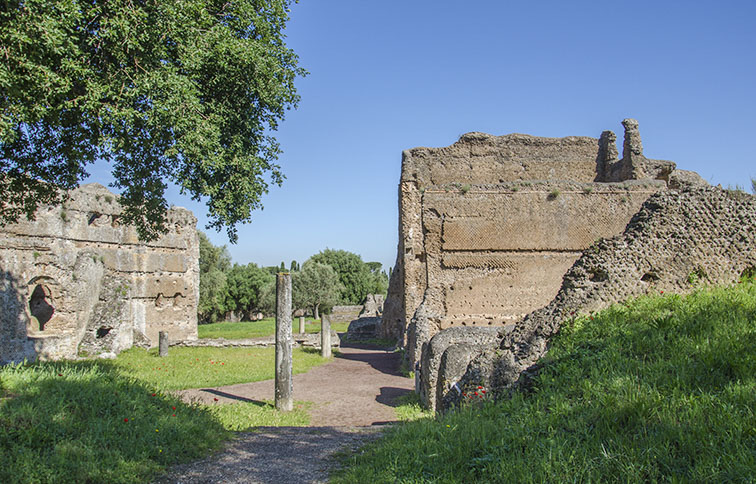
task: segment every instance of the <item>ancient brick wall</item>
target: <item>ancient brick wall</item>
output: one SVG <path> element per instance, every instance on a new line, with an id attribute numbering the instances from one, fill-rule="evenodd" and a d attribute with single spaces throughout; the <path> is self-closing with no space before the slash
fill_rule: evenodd
<path id="1" fill-rule="evenodd" d="M 0 319 L 0 362 L 41 358 L 46 359 L 69 358 L 82 354 L 113 354 L 137 344 L 146 346 L 157 345 L 158 331 L 166 331 L 171 339 L 192 339 L 197 337 L 196 309 L 199 284 L 199 247 L 196 230 L 196 219 L 187 209 L 171 208 L 168 214 L 169 232 L 150 244 L 140 242 L 134 229 L 119 223 L 121 210 L 114 195 L 102 185 L 90 184 L 73 191 L 64 206 L 44 207 L 39 210 L 35 221 L 24 221 L 0 228 L 0 301 L 2 308 Z"/>
<path id="2" fill-rule="evenodd" d="M 612 238 L 598 241 L 586 250 L 565 275 L 557 296 L 547 305 L 531 313 L 509 331 L 501 330 L 492 344 L 488 339 L 483 345 L 473 346 L 459 338 L 433 341 L 436 366 L 432 377 L 427 379 L 426 398 L 436 397 L 434 404 L 448 406 L 458 403 L 460 393 L 450 390 L 450 385 L 456 382 L 461 391 L 470 386 L 485 385 L 496 392 L 510 387 L 545 354 L 549 341 L 565 319 L 603 309 L 612 304 L 648 293 L 688 293 L 701 284 L 733 284 L 744 274 L 752 273 L 756 268 L 756 196 L 714 187 L 700 187 L 660 192 L 650 197 L 621 234 Z M 449 357 L 441 362 L 447 352 Z"/>
<path id="3" fill-rule="evenodd" d="M 382 336 L 403 338 L 410 365 L 420 360 L 421 349 L 437 332 L 454 327 L 493 327 L 510 325 L 553 299 L 560 287 L 562 276 L 595 239 L 619 234 L 647 197 L 665 188 L 673 178 L 674 163 L 644 158 L 636 121 L 626 119 L 623 158 L 619 160 L 614 134 L 607 131 L 599 138 L 580 137 L 544 138 L 515 134 L 498 137 L 475 132 L 462 136 L 456 144 L 445 148 L 418 148 L 404 152 L 399 194 L 399 250 L 381 327 Z"/>

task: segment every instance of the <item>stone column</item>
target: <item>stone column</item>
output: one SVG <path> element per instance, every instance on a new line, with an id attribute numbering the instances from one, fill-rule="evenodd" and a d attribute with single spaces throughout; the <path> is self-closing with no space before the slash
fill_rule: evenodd
<path id="1" fill-rule="evenodd" d="M 331 357 L 331 337 L 330 320 L 330 316 L 322 313 L 321 318 L 321 356 L 326 358 Z"/>
<path id="2" fill-rule="evenodd" d="M 164 357 L 168 355 L 168 350 L 169 344 L 167 334 L 163 331 L 159 331 L 159 356 Z"/>
<path id="3" fill-rule="evenodd" d="M 278 273 L 276 284 L 276 336 L 275 361 L 276 365 L 275 378 L 275 408 L 280 411 L 291 411 L 293 407 L 292 347 L 292 286 L 290 273 Z"/>
<path id="4" fill-rule="evenodd" d="M 300 334 L 304 334 L 305 332 L 305 318 L 304 316 L 300 316 L 299 319 L 299 332 Z"/>

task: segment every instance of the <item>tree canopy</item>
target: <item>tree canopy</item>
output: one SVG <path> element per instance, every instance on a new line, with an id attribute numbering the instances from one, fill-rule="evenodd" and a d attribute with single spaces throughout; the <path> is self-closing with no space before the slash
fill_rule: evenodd
<path id="1" fill-rule="evenodd" d="M 261 207 L 261 196 L 267 192 L 270 183 L 281 184 L 283 176 L 276 162 L 281 149 L 270 132 L 275 130 L 289 108 L 296 107 L 299 99 L 294 86 L 295 77 L 305 75 L 294 52 L 286 47 L 283 37 L 291 0 L 185 0 L 178 2 L 154 0 L 9 0 L 0 12 L 0 222 L 15 222 L 22 214 L 32 219 L 39 204 L 60 203 L 65 191 L 75 187 L 86 177 L 86 166 L 101 158 L 112 163 L 115 187 L 121 189 L 125 221 L 134 224 L 143 240 L 155 239 L 165 228 L 167 203 L 163 194 L 170 180 L 195 200 L 206 200 L 212 228 L 226 228 L 231 242 L 236 240 L 236 224 L 250 220 L 252 211 Z"/>
<path id="2" fill-rule="evenodd" d="M 239 313 L 242 318 L 250 319 L 251 313 L 261 311 L 264 305 L 261 296 L 263 287 L 275 280 L 269 272 L 253 263 L 244 265 L 234 264 L 226 275 L 226 292 L 224 308 L 226 312 L 231 311 L 235 311 Z"/>
<path id="3" fill-rule="evenodd" d="M 292 273 L 292 283 L 293 303 L 296 308 L 312 308 L 314 318 L 318 319 L 320 310 L 328 310 L 339 301 L 340 292 L 343 288 L 336 273 L 331 266 L 309 260 L 303 264 L 301 271 Z"/>
<path id="4" fill-rule="evenodd" d="M 331 266 L 336 272 L 343 287 L 341 293 L 340 302 L 344 304 L 360 304 L 368 294 L 375 293 L 385 294 L 388 287 L 388 278 L 385 273 L 381 271 L 381 264 L 377 262 L 364 263 L 360 255 L 343 250 L 326 249 L 311 257 L 310 261 L 322 263 Z"/>
<path id="5" fill-rule="evenodd" d="M 231 258 L 225 246 L 219 247 L 213 245 L 204 233 L 198 231 L 199 241 L 199 298 L 197 310 L 199 322 L 214 322 L 223 317 L 225 311 L 227 272 L 231 266 Z"/>

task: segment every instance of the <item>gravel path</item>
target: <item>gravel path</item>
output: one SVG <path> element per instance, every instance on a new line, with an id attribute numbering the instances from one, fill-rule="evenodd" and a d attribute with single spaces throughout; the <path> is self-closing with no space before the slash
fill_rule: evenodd
<path id="1" fill-rule="evenodd" d="M 398 374 L 400 355 L 383 350 L 343 346 L 339 357 L 306 373 L 293 376 L 294 400 L 313 402 L 310 427 L 261 427 L 255 432 L 241 433 L 218 454 L 203 460 L 175 467 L 159 483 L 313 483 L 326 482 L 329 468 L 334 463 L 330 456 L 341 448 L 355 448 L 380 434 L 382 424 L 397 421 L 393 407 L 396 397 L 409 393 L 414 387 L 413 381 Z M 237 401 L 251 401 L 274 400 L 274 381 L 267 381 L 213 388 L 179 391 L 182 398 L 210 404 Z"/>

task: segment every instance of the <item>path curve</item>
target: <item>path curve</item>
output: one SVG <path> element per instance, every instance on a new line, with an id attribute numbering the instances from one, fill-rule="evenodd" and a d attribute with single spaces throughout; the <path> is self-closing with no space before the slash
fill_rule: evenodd
<path id="1" fill-rule="evenodd" d="M 174 467 L 157 482 L 186 483 L 228 482 L 233 483 L 318 483 L 327 481 L 329 467 L 334 462 L 327 458 L 343 447 L 354 448 L 379 435 L 383 424 L 397 421 L 394 408 L 397 397 L 411 392 L 415 383 L 399 373 L 401 354 L 387 350 L 345 345 L 340 350 L 340 355 L 328 363 L 293 377 L 294 400 L 313 402 L 310 427 L 266 427 L 239 434 L 219 453 L 206 459 Z M 274 380 L 219 387 L 187 390 L 176 392 L 185 400 L 213 404 L 228 403 L 236 401 L 270 401 L 274 399 Z"/>
<path id="2" fill-rule="evenodd" d="M 401 354 L 387 350 L 346 345 L 341 347 L 340 354 L 330 362 L 293 377 L 293 396 L 295 401 L 309 401 L 315 404 L 311 411 L 311 426 L 369 426 L 397 421 L 393 407 L 396 398 L 410 392 L 414 387 L 413 381 L 401 375 L 399 369 Z M 273 401 L 275 393 L 274 380 L 210 388 L 184 390 L 176 393 L 187 401 L 198 401 L 205 404 L 226 403 L 237 401 Z"/>

